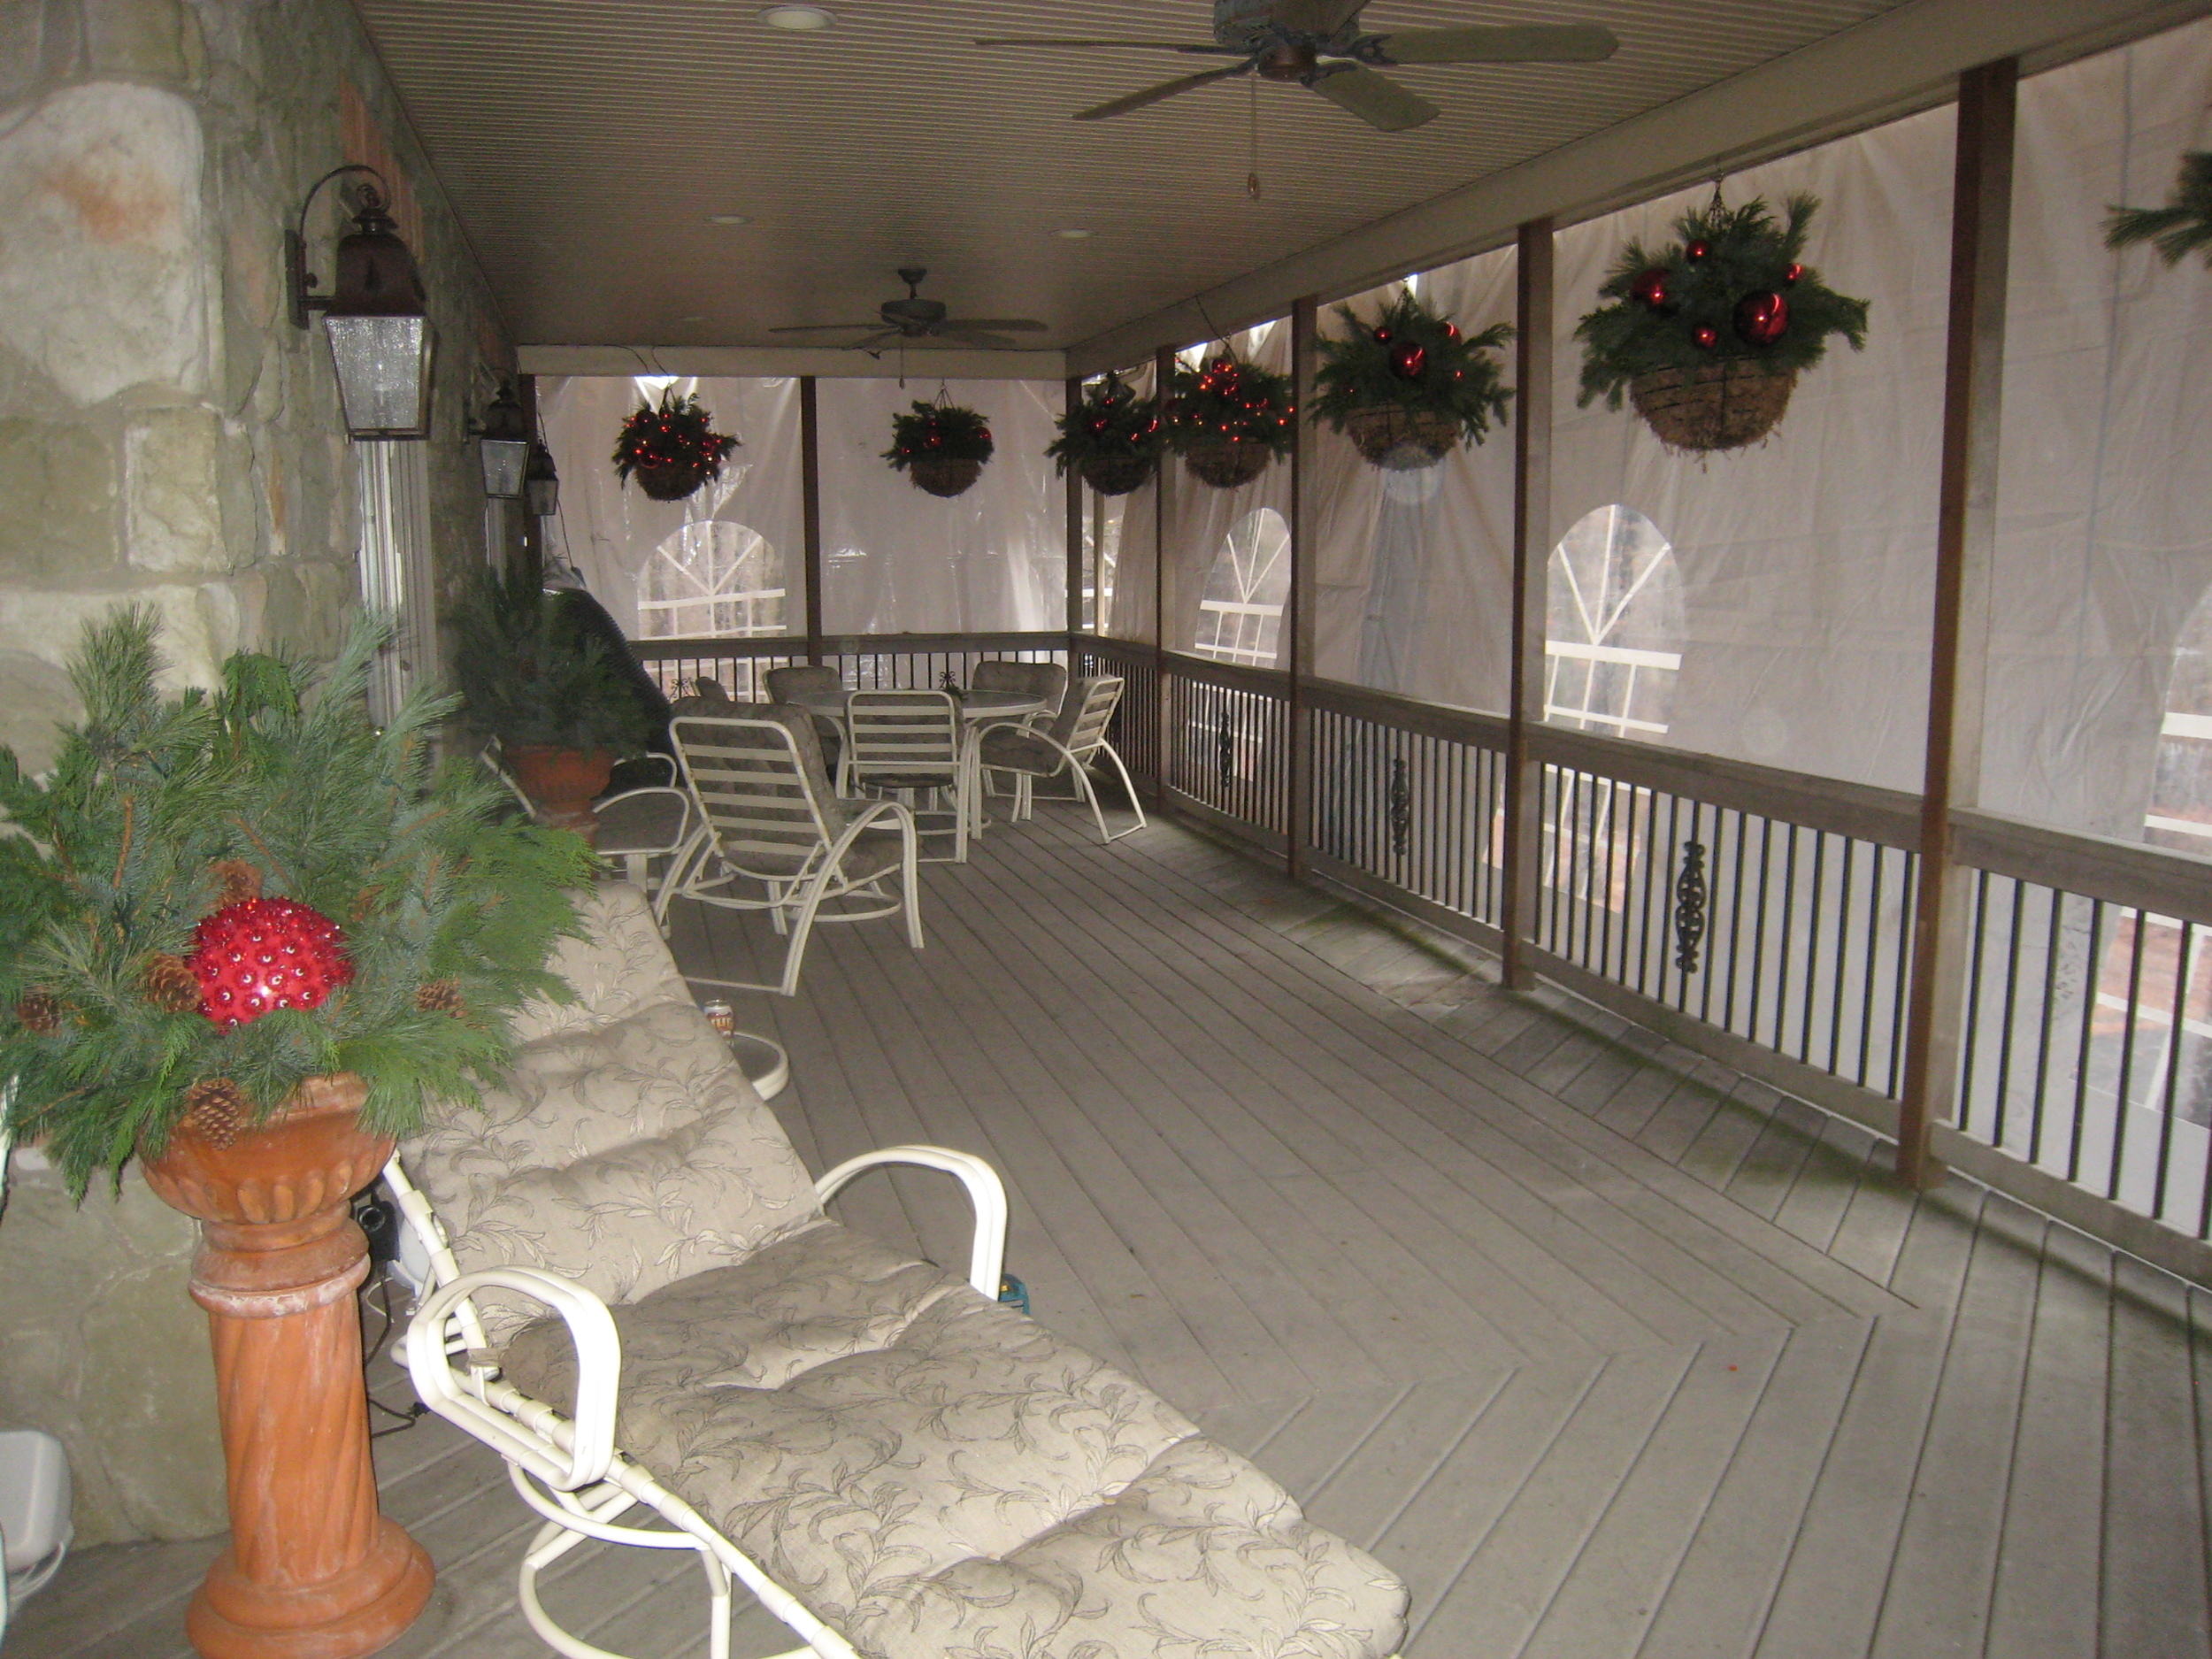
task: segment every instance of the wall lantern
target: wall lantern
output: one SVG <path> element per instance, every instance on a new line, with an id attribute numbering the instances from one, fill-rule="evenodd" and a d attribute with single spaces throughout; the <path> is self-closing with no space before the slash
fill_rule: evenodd
<path id="1" fill-rule="evenodd" d="M 362 186 L 353 227 L 337 243 L 334 291 L 326 296 L 311 292 L 319 284 L 306 266 L 305 225 L 309 211 L 323 186 L 344 173 L 362 172 L 384 183 L 373 168 L 352 163 L 332 170 L 312 186 L 299 212 L 297 228 L 287 234 L 287 275 L 291 321 L 304 330 L 311 312 L 321 311 L 339 382 L 343 414 L 349 436 L 361 441 L 417 440 L 429 435 L 433 330 L 425 311 L 426 298 L 415 261 L 385 209 L 385 195 L 375 187 Z"/>
<path id="2" fill-rule="evenodd" d="M 530 444 L 529 456 L 524 479 L 524 490 L 528 514 L 540 519 L 557 515 L 559 481 L 553 459 L 549 450 L 542 443 Z"/>
<path id="3" fill-rule="evenodd" d="M 486 408 L 481 425 L 473 428 L 479 442 L 485 491 L 488 496 L 511 499 L 524 495 L 526 464 L 532 446 L 526 418 L 511 384 L 503 381 L 495 400 Z"/>

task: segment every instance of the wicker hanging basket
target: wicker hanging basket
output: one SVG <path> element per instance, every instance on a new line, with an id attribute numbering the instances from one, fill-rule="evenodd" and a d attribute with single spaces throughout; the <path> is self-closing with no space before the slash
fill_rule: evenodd
<path id="1" fill-rule="evenodd" d="M 949 498 L 962 495 L 978 480 L 984 463 L 972 459 L 938 457 L 911 459 L 907 468 L 910 478 L 917 487 L 936 496 Z"/>
<path id="2" fill-rule="evenodd" d="M 1218 440 L 1194 443 L 1184 452 L 1184 465 L 1193 476 L 1214 488 L 1235 489 L 1251 482 L 1263 472 L 1273 456 L 1264 443 Z"/>
<path id="3" fill-rule="evenodd" d="M 707 468 L 693 463 L 672 463 L 660 465 L 639 465 L 630 473 L 649 497 L 664 502 L 674 502 L 685 499 L 696 492 L 708 479 Z"/>
<path id="4" fill-rule="evenodd" d="M 1378 405 L 1350 411 L 1344 418 L 1344 429 L 1365 461 L 1388 471 L 1413 471 L 1436 465 L 1462 442 L 1462 424 L 1457 415 L 1433 410 L 1411 410 L 1394 405 Z"/>
<path id="5" fill-rule="evenodd" d="M 1663 370 L 1635 377 L 1628 388 L 1634 408 L 1670 450 L 1701 453 L 1737 449 L 1765 439 L 1785 415 L 1798 375 L 1795 371 L 1770 374 L 1754 359 L 1737 358 L 1699 367 L 1687 374 L 1678 370 Z"/>
<path id="6" fill-rule="evenodd" d="M 1079 464 L 1078 471 L 1086 483 L 1101 495 L 1118 496 L 1135 491 L 1152 477 L 1156 463 L 1155 456 L 1139 455 L 1113 457 L 1088 457 Z"/>

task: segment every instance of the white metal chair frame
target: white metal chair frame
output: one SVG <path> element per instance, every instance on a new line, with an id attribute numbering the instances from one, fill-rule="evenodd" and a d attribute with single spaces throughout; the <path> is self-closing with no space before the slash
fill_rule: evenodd
<path id="1" fill-rule="evenodd" d="M 976 735 L 964 730 L 962 711 L 951 694 L 933 688 L 866 688 L 848 693 L 839 772 L 840 793 L 856 794 L 873 786 L 909 795 L 930 789 L 941 802 L 946 791 L 951 792 L 955 849 L 950 862 L 967 863 L 969 838 L 975 826 L 979 774 L 975 767 Z M 944 721 L 941 742 L 938 741 L 937 719 Z"/>
<path id="2" fill-rule="evenodd" d="M 877 802 L 858 811 L 834 834 L 788 728 L 773 720 L 686 715 L 672 723 L 679 758 L 701 829 L 663 883 L 654 902 L 654 917 L 665 933 L 668 907 L 678 896 L 733 910 L 768 910 L 776 933 L 789 937 L 780 983 L 772 985 L 688 976 L 697 984 L 795 995 L 808 941 L 817 923 L 864 921 L 903 911 L 910 947 L 925 948 L 918 906 L 918 838 L 912 813 L 898 802 Z M 732 816 L 724 786 L 746 779 L 777 782 L 794 793 L 773 798 L 791 831 L 810 822 L 813 841 L 794 872 L 748 868 L 743 848 L 732 846 L 724 831 L 744 828 L 746 820 Z M 885 891 L 888 871 L 864 877 L 849 877 L 843 863 L 863 835 L 889 831 L 901 835 L 900 891 Z M 703 791 L 695 752 L 710 760 L 733 757 L 757 761 L 772 757 L 788 770 L 742 772 L 731 768 L 710 769 Z M 729 742 L 750 733 L 750 748 L 728 751 L 686 741 L 686 728 L 708 728 Z M 762 883 L 765 895 L 755 900 L 723 890 L 741 879 Z M 825 905 L 856 897 L 872 908 L 826 910 Z M 803 801 L 807 817 L 803 820 L 794 810 Z M 774 850 L 796 851 L 795 841 Z"/>
<path id="3" fill-rule="evenodd" d="M 657 795 L 674 796 L 683 807 L 677 839 L 664 846 L 626 849 L 608 856 L 623 859 L 626 879 L 652 897 L 658 890 L 649 876 L 651 859 L 665 856 L 672 860 L 662 878 L 661 886 L 672 879 L 684 856 L 701 831 L 695 806 L 681 784 L 680 769 L 673 757 L 654 750 L 633 758 L 659 762 L 668 769 L 667 784 L 643 785 L 594 802 L 595 811 L 626 802 Z M 507 769 L 495 739 L 480 749 L 478 759 L 503 784 L 526 814 L 536 819 L 537 808 Z"/>
<path id="4" fill-rule="evenodd" d="M 1144 829 L 1148 821 L 1123 760 L 1105 735 L 1122 694 L 1123 680 L 1107 675 L 1080 681 L 1068 694 L 1084 693 L 1084 704 L 1070 728 L 1067 744 L 1052 737 L 1048 730 L 1025 721 L 995 722 L 975 733 L 973 741 L 978 774 L 989 771 L 1010 771 L 1017 780 L 1011 821 L 1022 821 L 1033 817 L 1033 782 L 1052 780 L 1064 772 L 1071 775 L 1077 799 L 1090 807 L 1104 845 Z M 1005 731 L 1043 742 L 1062 757 L 1052 772 L 1036 773 L 1016 768 L 989 768 L 981 757 L 982 741 L 991 733 Z M 1102 754 L 1112 763 L 1135 814 L 1136 822 L 1120 832 L 1109 833 L 1102 808 L 1087 774 L 1090 764 Z"/>
<path id="5" fill-rule="evenodd" d="M 462 1272 L 433 1208 L 395 1156 L 383 1171 L 404 1221 L 426 1250 L 435 1283 L 411 1318 L 400 1354 L 426 1406 L 502 1455 L 519 1497 L 546 1520 L 523 1554 L 518 1594 L 525 1617 L 541 1640 L 569 1659 L 624 1659 L 569 1633 L 549 1616 L 536 1592 L 537 1574 L 588 1539 L 649 1548 L 695 1550 L 708 1581 L 710 1659 L 728 1659 L 733 1577 L 801 1639 L 802 1645 L 774 1659 L 858 1659 L 851 1645 L 614 1442 L 621 1362 L 619 1336 L 605 1304 L 588 1289 L 544 1270 L 514 1266 Z M 565 1415 L 501 1379 L 471 1296 L 488 1286 L 520 1293 L 545 1304 L 566 1322 L 579 1363 L 573 1417 Z M 1005 1190 L 992 1166 L 972 1154 L 911 1144 L 864 1154 L 841 1164 L 815 1182 L 817 1196 L 825 1205 L 856 1175 L 883 1165 L 917 1165 L 954 1174 L 966 1188 L 976 1216 L 968 1279 L 979 1294 L 995 1300 L 1001 1283 L 1008 1217 Z M 618 1518 L 640 1505 L 657 1512 L 666 1528 L 618 1525 Z"/>

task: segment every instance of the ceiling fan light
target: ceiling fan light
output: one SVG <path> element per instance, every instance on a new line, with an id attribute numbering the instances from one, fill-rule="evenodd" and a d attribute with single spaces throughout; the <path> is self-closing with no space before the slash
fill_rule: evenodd
<path id="1" fill-rule="evenodd" d="M 705 222 L 711 225 L 727 227 L 742 226 L 751 223 L 749 216 L 738 213 L 718 213 L 707 216 Z"/>
<path id="2" fill-rule="evenodd" d="M 1091 239 L 1096 233 L 1090 228 L 1078 227 L 1063 227 L 1054 230 L 1054 235 L 1061 239 L 1071 241 L 1082 241 Z"/>
<path id="3" fill-rule="evenodd" d="M 834 27 L 836 19 L 832 12 L 821 6 L 803 4 L 780 4 L 765 7 L 759 14 L 760 20 L 768 27 L 788 32 L 820 32 Z"/>

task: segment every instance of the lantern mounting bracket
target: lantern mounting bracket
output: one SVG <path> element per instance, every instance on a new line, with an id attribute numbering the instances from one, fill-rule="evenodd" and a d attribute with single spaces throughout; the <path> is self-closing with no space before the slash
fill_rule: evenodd
<path id="1" fill-rule="evenodd" d="M 285 246 L 288 300 L 290 322 L 303 331 L 310 326 L 311 312 L 330 309 L 335 296 L 311 292 L 318 287 L 318 279 L 307 267 L 305 229 L 308 214 L 323 187 L 348 173 L 365 173 L 377 181 L 367 192 L 369 199 L 365 204 L 380 211 L 389 195 L 389 185 L 379 170 L 365 164 L 344 164 L 326 173 L 310 188 L 300 207 L 294 227 L 287 231 Z"/>

